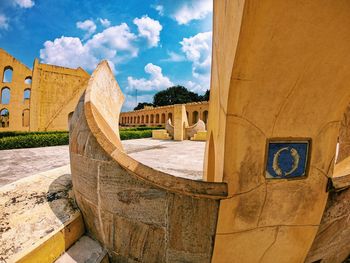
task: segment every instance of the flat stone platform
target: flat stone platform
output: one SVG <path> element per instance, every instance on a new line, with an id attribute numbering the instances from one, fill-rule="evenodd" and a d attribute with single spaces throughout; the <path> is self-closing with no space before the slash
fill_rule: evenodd
<path id="1" fill-rule="evenodd" d="M 21 259 L 26 262 L 25 258 L 29 257 L 38 259 L 41 258 L 43 262 L 48 262 L 56 258 L 77 239 L 84 233 L 84 227 L 82 222 L 81 214 L 73 199 L 72 185 L 69 165 L 58 168 L 24 178 L 0 188 L 0 262 L 16 262 Z M 43 246 L 47 246 L 44 255 L 40 249 Z M 51 246 L 50 242 L 54 242 L 55 246 Z M 68 224 L 70 226 L 67 231 Z"/>
<path id="2" fill-rule="evenodd" d="M 200 180 L 202 176 L 204 152 L 205 142 L 193 141 L 184 141 L 180 142 L 172 141 L 155 140 L 150 138 L 145 139 L 139 139 L 122 141 L 125 150 L 132 157 L 144 164 L 176 176 Z M 0 187 L 25 177 L 52 169 L 58 167 L 69 164 L 69 153 L 68 146 L 55 146 L 49 147 L 24 149 L 4 150 L 0 151 Z"/>

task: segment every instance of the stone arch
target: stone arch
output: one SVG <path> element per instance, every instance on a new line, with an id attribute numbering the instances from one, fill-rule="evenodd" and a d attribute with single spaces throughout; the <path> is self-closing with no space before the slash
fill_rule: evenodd
<path id="1" fill-rule="evenodd" d="M 0 124 L 2 128 L 6 128 L 9 127 L 9 120 L 10 122 L 9 118 L 10 118 L 8 109 L 6 108 L 4 108 L 0 110 Z"/>
<path id="2" fill-rule="evenodd" d="M 9 104 L 10 100 L 10 94 L 11 92 L 9 87 L 5 87 L 1 89 L 0 100 L 0 104 Z"/>
<path id="3" fill-rule="evenodd" d="M 170 119 L 172 123 L 173 119 L 173 115 L 170 111 L 168 114 L 168 121 Z"/>
<path id="4" fill-rule="evenodd" d="M 137 116 L 137 123 L 140 124 L 140 116 Z"/>
<path id="5" fill-rule="evenodd" d="M 145 121 L 148 125 L 149 121 L 149 115 L 146 115 L 146 121 Z"/>
<path id="6" fill-rule="evenodd" d="M 22 126 L 25 127 L 29 127 L 30 123 L 30 110 L 28 109 L 24 109 L 22 113 Z"/>
<path id="7" fill-rule="evenodd" d="M 150 119 L 150 123 L 152 123 L 153 125 L 154 121 L 154 114 L 151 114 Z"/>
<path id="8" fill-rule="evenodd" d="M 155 121 L 155 123 L 159 124 L 160 118 L 159 114 L 156 114 Z"/>
<path id="9" fill-rule="evenodd" d="M 141 123 L 144 124 L 144 119 L 145 119 L 143 114 L 141 117 Z"/>
<path id="10" fill-rule="evenodd" d="M 32 84 L 32 77 L 31 76 L 27 76 L 24 81 L 25 84 L 30 85 Z"/>
<path id="11" fill-rule="evenodd" d="M 12 82 L 13 76 L 13 68 L 11 66 L 7 66 L 4 68 L 2 82 L 4 83 L 8 83 Z"/>
<path id="12" fill-rule="evenodd" d="M 203 110 L 202 116 L 202 120 L 203 120 L 205 124 L 207 124 L 208 118 L 208 112 L 206 109 L 204 112 Z"/>
<path id="13" fill-rule="evenodd" d="M 31 89 L 30 88 L 26 88 L 27 89 L 24 89 L 23 98 L 24 102 L 27 98 L 29 101 L 31 94 Z"/>
<path id="14" fill-rule="evenodd" d="M 194 124 L 198 122 L 199 118 L 199 116 L 198 111 L 193 111 L 192 116 L 192 124 Z"/>
<path id="15" fill-rule="evenodd" d="M 165 113 L 162 113 L 161 116 L 161 123 L 165 123 L 166 119 L 165 121 Z"/>

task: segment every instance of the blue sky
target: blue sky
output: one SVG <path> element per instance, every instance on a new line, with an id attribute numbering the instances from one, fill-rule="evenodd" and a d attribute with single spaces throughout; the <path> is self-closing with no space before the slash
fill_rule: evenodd
<path id="1" fill-rule="evenodd" d="M 91 73 L 100 60 L 107 59 L 126 97 L 123 110 L 129 110 L 136 106 L 136 88 L 139 102 L 151 102 L 153 94 L 172 85 L 183 85 L 189 89 L 201 94 L 210 86 L 210 80 L 212 21 L 212 0 L 98 0 L 0 0 L 0 47 L 4 49 L 31 68 L 34 58 L 39 58 L 40 62 L 75 68 L 79 66 Z"/>

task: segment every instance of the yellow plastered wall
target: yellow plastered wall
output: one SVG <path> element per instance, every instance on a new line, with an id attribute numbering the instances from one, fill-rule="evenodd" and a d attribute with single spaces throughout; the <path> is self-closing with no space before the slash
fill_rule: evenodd
<path id="1" fill-rule="evenodd" d="M 45 131 L 56 130 L 68 130 L 68 114 L 73 111 L 79 99 L 86 87 L 90 75 L 81 68 L 76 69 L 72 69 L 39 63 L 38 60 L 35 60 L 33 73 L 32 94 L 31 107 L 33 112 L 30 124 L 31 130 L 41 130 Z"/>
<path id="2" fill-rule="evenodd" d="M 1 83 L 0 90 L 0 99 L 1 99 L 1 90 L 7 86 L 10 90 L 10 97 L 9 104 L 1 104 L 1 100 L 0 101 L 0 111 L 6 108 L 9 112 L 9 127 L 4 128 L 0 127 L 0 131 L 26 131 L 30 128 L 22 125 L 22 117 L 23 111 L 29 109 L 29 101 L 24 99 L 24 90 L 32 87 L 30 84 L 25 84 L 25 79 L 32 76 L 32 71 L 26 66 L 17 60 L 2 49 L 0 49 L 0 79 Z M 12 72 L 12 81 L 4 83 L 4 71 L 6 67 L 11 67 L 13 71 Z"/>
<path id="3" fill-rule="evenodd" d="M 229 198 L 220 202 L 220 206 L 213 258 L 213 262 L 304 262 L 306 256 L 318 229 L 328 195 L 326 191 L 327 177 L 331 176 L 340 122 L 344 111 L 350 99 L 350 26 L 350 2 L 345 0 L 325 1 L 236 0 L 224 1 L 214 1 L 213 54 L 209 124 L 206 167 L 206 178 L 211 181 L 223 181 L 228 183 L 229 191 Z M 268 138 L 311 138 L 312 142 L 310 168 L 307 178 L 299 180 L 266 180 L 264 176 L 266 144 Z"/>
<path id="4" fill-rule="evenodd" d="M 0 92 L 0 100 L 1 98 L 1 90 L 5 87 L 10 88 L 10 99 L 9 104 L 0 104 L 0 111 L 5 108 L 9 110 L 9 127 L 4 128 L 0 126 L 0 131 L 37 131 L 68 130 L 68 114 L 73 111 L 81 95 L 85 89 L 89 78 L 89 74 L 81 68 L 73 69 L 39 63 L 38 59 L 34 60 L 33 71 L 2 49 L 0 49 L 0 78 L 1 83 Z M 13 70 L 12 75 L 12 82 L 3 83 L 4 70 L 9 67 Z M 30 88 L 30 99 L 24 99 L 24 91 Z M 25 84 L 25 79 L 31 77 L 31 84 Z"/>

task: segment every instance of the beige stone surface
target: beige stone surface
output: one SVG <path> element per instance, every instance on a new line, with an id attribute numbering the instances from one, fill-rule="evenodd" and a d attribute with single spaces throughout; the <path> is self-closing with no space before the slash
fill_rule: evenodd
<path id="1" fill-rule="evenodd" d="M 69 164 L 69 151 L 68 146 L 54 146 L 50 147 L 30 148 L 23 149 L 3 150 L 0 151 L 0 187 L 18 180 L 22 178 L 26 177 L 42 172 L 63 166 Z"/>
<path id="2" fill-rule="evenodd" d="M 55 263 L 88 263 L 86 262 L 102 263 L 100 262 L 107 263 L 108 261 L 108 257 L 106 252 L 101 246 L 98 242 L 92 239 L 87 236 L 82 236 L 74 245 L 63 254 L 60 258 L 55 261 Z"/>
<path id="3" fill-rule="evenodd" d="M 191 137 L 191 140 L 196 141 L 206 141 L 207 139 L 207 131 L 198 131 L 199 132 L 195 133 L 193 137 Z"/>
<path id="4" fill-rule="evenodd" d="M 19 259 L 31 252 L 52 236 L 63 229 L 65 224 L 76 218 L 80 213 L 74 202 L 71 189 L 72 185 L 69 166 L 65 166 L 48 171 L 30 176 L 0 188 L 0 257 L 0 262 L 13 262 L 14 259 Z M 70 247 L 69 240 L 64 240 L 60 242 L 53 244 L 59 247 L 63 245 L 62 249 L 65 250 L 65 246 Z M 57 251 L 56 247 L 51 250 Z M 56 255 L 52 251 L 51 255 Z M 35 257 L 31 259 L 35 261 Z"/>
<path id="5" fill-rule="evenodd" d="M 153 130 L 152 133 L 152 138 L 155 139 L 166 140 L 170 140 L 171 138 L 168 132 L 164 129 L 159 129 L 161 130 Z"/>
<path id="6" fill-rule="evenodd" d="M 174 114 L 173 118 L 174 132 L 174 140 L 179 141 L 186 139 L 186 132 L 185 128 L 188 127 L 188 122 L 186 114 L 186 110 L 184 105 L 174 105 Z"/>

